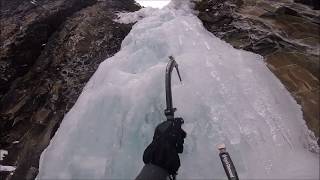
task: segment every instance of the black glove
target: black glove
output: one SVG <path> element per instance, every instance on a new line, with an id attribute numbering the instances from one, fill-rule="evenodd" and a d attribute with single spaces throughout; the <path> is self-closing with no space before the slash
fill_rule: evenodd
<path id="1" fill-rule="evenodd" d="M 183 152 L 183 148 L 184 138 L 186 138 L 186 132 L 180 127 L 183 123 L 183 118 L 176 118 L 172 121 L 167 121 L 163 122 L 157 126 L 154 134 L 152 143 L 145 149 L 143 156 L 143 160 L 146 165 L 150 163 L 161 167 L 166 170 L 171 175 L 176 175 L 178 170 L 180 166 L 180 160 L 178 154 Z"/>

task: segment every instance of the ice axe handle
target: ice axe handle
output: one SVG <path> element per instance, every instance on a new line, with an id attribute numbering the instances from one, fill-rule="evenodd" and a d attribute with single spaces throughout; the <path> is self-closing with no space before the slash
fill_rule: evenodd
<path id="1" fill-rule="evenodd" d="M 220 150 L 219 156 L 223 165 L 223 167 L 225 171 L 228 178 L 228 180 L 239 180 L 236 169 L 234 165 L 228 152 L 225 151 L 225 148 L 224 150 Z"/>

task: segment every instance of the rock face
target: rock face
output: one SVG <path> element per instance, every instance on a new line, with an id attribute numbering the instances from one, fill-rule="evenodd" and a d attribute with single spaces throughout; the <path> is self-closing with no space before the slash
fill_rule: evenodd
<path id="1" fill-rule="evenodd" d="M 320 46 L 320 11 L 314 10 L 307 6 L 288 0 L 271 1 L 263 0 L 203 0 L 197 3 L 195 9 L 199 11 L 199 17 L 207 29 L 214 34 L 237 48 L 254 52 L 264 56 L 266 62 L 271 71 L 278 77 L 293 96 L 302 107 L 304 117 L 309 128 L 319 137 L 319 128 L 320 124 L 319 109 L 319 100 L 320 56 L 319 52 Z"/>
<path id="2" fill-rule="evenodd" d="M 103 1 L 87 0 L 45 0 L 41 1 L 9 0 L 2 0 L 1 5 L 1 39 L 0 44 L 1 48 L 0 57 L 0 149 L 7 149 L 9 153 L 0 164 L 18 167 L 12 175 L 6 172 L 0 172 L 0 179 L 34 179 L 38 171 L 39 158 L 57 129 L 65 113 L 73 106 L 83 87 L 102 61 L 116 53 L 120 48 L 121 42 L 131 29 L 132 24 L 125 25 L 113 21 L 116 17 L 116 12 L 123 11 L 137 11 L 140 7 L 132 0 Z"/>
<path id="3" fill-rule="evenodd" d="M 294 2 L 299 3 L 301 3 L 307 5 L 316 10 L 320 10 L 320 4 L 318 0 L 294 0 Z"/>

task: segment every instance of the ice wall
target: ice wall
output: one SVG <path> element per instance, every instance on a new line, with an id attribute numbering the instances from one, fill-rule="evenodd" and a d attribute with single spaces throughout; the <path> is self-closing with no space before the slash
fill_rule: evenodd
<path id="1" fill-rule="evenodd" d="M 84 89 L 76 104 L 65 117 L 55 136 L 41 157 L 39 179 L 134 179 L 143 165 L 142 152 L 151 141 L 155 126 L 165 119 L 163 112 L 165 108 L 164 75 L 169 55 L 173 55 L 178 63 L 184 84 L 179 83 L 178 78 L 173 75 L 173 95 L 174 106 L 178 108 L 177 114 L 185 119 L 184 128 L 188 134 L 185 144 L 185 151 L 181 157 L 182 165 L 177 179 L 209 178 L 214 179 L 226 178 L 215 146 L 220 143 L 225 143 L 231 154 L 241 179 L 316 179 L 319 175 L 319 155 L 311 152 L 305 147 L 313 142 L 307 141 L 308 131 L 303 120 L 300 108 L 277 78 L 268 70 L 261 56 L 234 48 L 206 31 L 198 19 L 184 7 L 180 9 L 173 5 L 159 10 L 146 11 L 146 17 L 136 23 L 130 33 L 123 42 L 121 51 L 101 64 Z M 313 149 L 319 150 L 314 144 Z"/>

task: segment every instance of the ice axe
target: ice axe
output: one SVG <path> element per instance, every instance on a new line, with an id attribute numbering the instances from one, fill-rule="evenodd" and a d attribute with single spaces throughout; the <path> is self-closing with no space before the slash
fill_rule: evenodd
<path id="1" fill-rule="evenodd" d="M 167 65 L 166 70 L 165 82 L 166 98 L 166 104 L 167 106 L 164 112 L 165 115 L 168 121 L 174 120 L 174 113 L 176 110 L 177 109 L 173 107 L 172 97 L 171 82 L 171 76 L 173 69 L 174 68 L 175 68 L 179 77 L 180 81 L 182 81 L 178 67 L 178 65 L 175 60 L 173 56 L 169 56 L 170 61 L 169 62 Z"/>
<path id="2" fill-rule="evenodd" d="M 179 77 L 180 81 L 182 81 L 179 70 L 178 65 L 173 56 L 169 56 L 169 61 L 166 68 L 165 77 L 165 81 L 166 101 L 166 108 L 164 111 L 164 113 L 167 119 L 168 125 L 169 123 L 171 127 L 170 128 L 171 130 L 168 135 L 177 140 L 175 145 L 177 153 L 181 153 L 183 152 L 183 148 L 184 138 L 186 138 L 186 134 L 181 128 L 181 127 L 184 122 L 183 118 L 179 117 L 174 117 L 174 113 L 177 109 L 173 107 L 172 95 L 171 84 L 171 75 L 174 68 L 175 68 Z M 174 174 L 169 176 L 169 179 L 175 180 L 176 178 L 176 174 Z"/>

